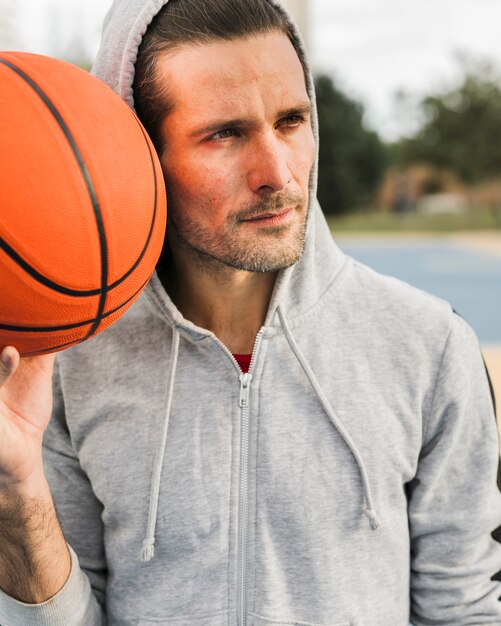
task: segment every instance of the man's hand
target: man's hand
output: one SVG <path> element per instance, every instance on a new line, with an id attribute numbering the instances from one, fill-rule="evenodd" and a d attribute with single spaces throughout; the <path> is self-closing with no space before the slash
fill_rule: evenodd
<path id="1" fill-rule="evenodd" d="M 51 494 L 43 471 L 42 454 L 43 434 L 49 423 L 52 409 L 52 373 L 55 356 L 51 355 L 22 359 L 14 347 L 5 347 L 0 355 L 0 588 L 9 595 L 25 603 L 38 603 L 46 601 L 61 589 L 68 577 L 71 565 L 70 555 L 58 521 Z"/>
<path id="2" fill-rule="evenodd" d="M 21 359 L 16 349 L 12 347 L 7 347 L 2 350 L 0 357 L 0 490 L 16 490 L 42 477 L 42 442 L 43 434 L 49 422 L 52 408 L 52 372 L 55 358 L 54 354 Z"/>

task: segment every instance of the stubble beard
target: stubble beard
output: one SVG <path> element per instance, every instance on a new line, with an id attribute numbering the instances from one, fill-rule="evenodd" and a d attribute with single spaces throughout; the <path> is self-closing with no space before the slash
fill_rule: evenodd
<path id="1" fill-rule="evenodd" d="M 174 239 L 190 256 L 201 271 L 212 273 L 231 268 L 255 273 L 276 272 L 291 266 L 298 261 L 304 251 L 307 217 L 307 202 L 301 194 L 291 193 L 283 193 L 246 206 L 227 217 L 225 227 L 219 232 L 215 233 L 182 214 L 182 207 L 177 206 L 175 198 L 168 194 L 169 229 Z M 241 222 L 268 212 L 276 212 L 291 207 L 300 217 L 291 224 L 272 226 L 261 229 L 257 228 L 253 237 L 242 237 L 241 232 L 244 227 Z"/>

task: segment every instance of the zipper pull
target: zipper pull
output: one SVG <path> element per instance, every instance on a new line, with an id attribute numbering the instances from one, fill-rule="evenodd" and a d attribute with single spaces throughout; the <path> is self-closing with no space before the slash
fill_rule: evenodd
<path id="1" fill-rule="evenodd" d="M 252 379 L 252 375 L 248 373 L 242 373 L 240 376 L 241 386 L 240 391 L 240 395 L 239 406 L 242 408 L 249 406 L 249 398 L 250 384 Z"/>

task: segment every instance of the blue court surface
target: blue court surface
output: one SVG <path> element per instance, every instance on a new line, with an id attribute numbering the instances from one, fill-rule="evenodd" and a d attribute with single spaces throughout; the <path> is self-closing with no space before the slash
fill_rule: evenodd
<path id="1" fill-rule="evenodd" d="M 474 249 L 442 238 L 406 238 L 383 237 L 358 238 L 344 235 L 334 239 L 345 253 L 382 273 L 396 277 L 446 300 L 469 322 L 483 344 L 501 344 L 501 254 Z"/>

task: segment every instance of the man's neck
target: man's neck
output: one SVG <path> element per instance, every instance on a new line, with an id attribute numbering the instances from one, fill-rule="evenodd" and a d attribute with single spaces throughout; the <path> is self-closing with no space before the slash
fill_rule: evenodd
<path id="1" fill-rule="evenodd" d="M 264 322 L 276 277 L 276 273 L 256 273 L 236 270 L 225 265 L 212 263 L 205 271 L 199 263 L 194 263 L 187 252 L 181 249 L 172 253 L 167 267 L 159 274 L 163 285 L 174 303 L 186 319 L 201 327 L 213 332 L 233 354 L 251 354 L 256 336 Z"/>

